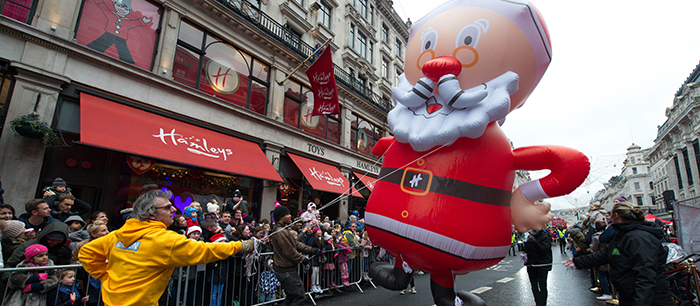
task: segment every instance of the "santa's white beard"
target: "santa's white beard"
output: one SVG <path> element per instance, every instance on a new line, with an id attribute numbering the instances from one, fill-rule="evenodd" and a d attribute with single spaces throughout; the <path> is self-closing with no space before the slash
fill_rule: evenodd
<path id="1" fill-rule="evenodd" d="M 414 150 L 421 152 L 426 151 L 436 146 L 453 144 L 459 137 L 466 137 L 475 139 L 482 136 L 487 125 L 491 122 L 504 119 L 510 109 L 510 96 L 517 91 L 518 74 L 509 71 L 481 85 L 465 90 L 464 96 L 473 95 L 483 90 L 486 94 L 485 98 L 480 98 L 467 102 L 469 106 L 463 107 L 455 107 L 455 105 L 465 105 L 458 102 L 451 105 L 440 96 L 451 97 L 462 90 L 443 85 L 439 87 L 440 95 L 433 92 L 426 102 L 414 107 L 409 107 L 404 104 L 415 105 L 415 100 L 410 102 L 406 99 L 397 98 L 397 93 L 407 93 L 412 91 L 414 84 L 410 84 L 403 74 L 399 78 L 399 84 L 394 90 L 393 98 L 397 103 L 395 107 L 388 115 L 388 123 L 397 141 L 410 144 Z M 440 109 L 429 114 L 427 104 L 440 104 Z"/>

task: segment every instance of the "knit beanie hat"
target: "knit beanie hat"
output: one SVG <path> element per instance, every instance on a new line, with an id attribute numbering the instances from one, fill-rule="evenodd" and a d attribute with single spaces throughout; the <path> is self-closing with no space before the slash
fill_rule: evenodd
<path id="1" fill-rule="evenodd" d="M 48 248 L 46 246 L 39 244 L 33 244 L 26 248 L 24 252 L 25 260 L 25 262 L 30 262 L 31 258 L 43 252 L 48 252 Z"/>
<path id="2" fill-rule="evenodd" d="M 220 233 L 216 233 L 218 234 L 213 235 L 210 239 L 212 243 L 225 242 L 227 242 L 225 237 Z"/>
<path id="3" fill-rule="evenodd" d="M 211 203 L 207 203 L 207 211 L 210 213 L 216 213 L 216 210 L 219 209 L 219 206 L 216 204 L 209 202 Z"/>
<path id="4" fill-rule="evenodd" d="M 281 218 L 288 214 L 290 214 L 290 212 L 288 208 L 284 206 L 280 206 L 276 208 L 275 208 L 273 212 L 273 217 L 275 222 L 279 221 Z"/>
<path id="5" fill-rule="evenodd" d="M 2 230 L 2 236 L 6 238 L 15 238 L 19 236 L 24 230 L 25 226 L 24 222 L 16 220 L 7 220 L 9 221 L 5 221 L 6 225 Z"/>
<path id="6" fill-rule="evenodd" d="M 72 221 L 77 221 L 81 222 L 83 227 L 85 226 L 85 221 L 78 215 L 71 215 L 64 221 L 65 223 L 70 225 Z"/>
<path id="7" fill-rule="evenodd" d="M 187 236 L 194 232 L 202 232 L 202 229 L 198 226 L 191 226 L 187 228 Z"/>
<path id="8" fill-rule="evenodd" d="M 312 231 L 315 235 L 316 232 L 320 231 L 320 228 L 316 227 L 315 228 L 314 227 Z"/>
<path id="9" fill-rule="evenodd" d="M 250 224 L 251 223 L 256 220 L 255 219 L 255 218 L 251 216 L 247 216 L 243 218 L 243 221 Z"/>
<path id="10" fill-rule="evenodd" d="M 67 186 L 66 182 L 62 179 L 62 178 L 58 177 L 53 181 L 53 187 L 59 186 L 60 185 Z"/>

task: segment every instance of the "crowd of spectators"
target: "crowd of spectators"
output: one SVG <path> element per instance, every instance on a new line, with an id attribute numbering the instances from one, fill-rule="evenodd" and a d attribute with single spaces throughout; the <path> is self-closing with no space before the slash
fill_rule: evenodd
<path id="1" fill-rule="evenodd" d="M 173 273 L 169 288 L 178 287 L 177 281 L 188 283 L 190 289 L 183 295 L 184 305 L 195 305 L 196 301 L 204 301 L 205 305 L 220 306 L 235 301 L 240 305 L 250 305 L 285 297 L 274 271 L 274 249 L 270 236 L 276 234 L 273 230 L 274 220 L 254 218 L 248 211 L 248 204 L 237 189 L 231 199 L 222 204 L 213 199 L 207 203 L 192 202 L 189 206 L 176 212 L 168 229 L 193 240 L 215 243 L 249 240 L 255 238 L 259 240 L 257 256 L 235 255 L 228 259 L 216 261 L 199 267 L 182 267 Z M 83 246 L 117 229 L 109 227 L 108 213 L 92 210 L 92 206 L 74 196 L 64 180 L 56 178 L 51 186 L 43 189 L 43 199 L 31 199 L 25 205 L 26 212 L 17 216 L 13 206 L 0 203 L 0 227 L 2 234 L 0 268 L 81 264 L 78 255 Z M 317 251 L 302 262 L 309 265 L 309 272 L 302 275 L 310 284 L 308 290 L 315 293 L 350 285 L 351 273 L 357 273 L 358 279 L 368 280 L 367 267 L 370 263 L 369 252 L 373 247 L 364 229 L 364 220 L 352 215 L 345 223 L 338 219 L 332 221 L 317 210 L 320 199 L 309 200 L 306 211 L 300 212 L 288 227 L 274 229 L 288 231 L 296 241 Z M 47 269 L 23 273 L 2 273 L 0 297 L 8 287 L 4 305 L 101 305 L 101 282 L 82 269 Z M 175 289 L 164 292 L 160 304 L 176 304 Z M 364 270 L 352 271 L 353 261 L 364 264 Z M 81 217 L 90 214 L 88 220 Z"/>

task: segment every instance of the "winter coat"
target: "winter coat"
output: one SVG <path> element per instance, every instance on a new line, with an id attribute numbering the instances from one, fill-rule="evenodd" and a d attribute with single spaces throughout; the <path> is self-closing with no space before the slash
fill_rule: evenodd
<path id="1" fill-rule="evenodd" d="M 589 227 L 595 227 L 595 223 L 600 221 L 604 221 L 607 214 L 607 212 L 602 208 L 598 208 L 600 209 L 592 210 L 589 219 Z"/>
<path id="2" fill-rule="evenodd" d="M 28 229 L 33 229 L 35 233 L 39 233 L 42 229 L 48 225 L 48 224 L 56 222 L 63 223 L 56 219 L 51 216 L 44 218 L 44 219 L 41 224 L 35 226 L 35 225 L 30 224 L 28 218 L 29 220 L 30 215 L 29 214 L 25 212 L 18 217 L 18 220 L 24 222 L 25 224 L 25 228 Z"/>
<path id="3" fill-rule="evenodd" d="M 574 236 L 570 236 L 574 242 L 574 250 L 577 245 L 580 249 L 580 251 L 575 252 L 579 255 L 585 255 L 590 253 L 590 252 L 586 250 L 589 248 L 589 244 L 586 239 L 584 234 L 580 231 L 576 231 L 571 233 Z"/>
<path id="4" fill-rule="evenodd" d="M 529 236 L 525 243 L 525 248 L 527 255 L 527 260 L 525 265 L 530 265 L 551 264 L 553 260 L 552 257 L 552 240 L 548 233 L 544 230 L 540 230 L 534 235 Z M 544 270 L 550 271 L 552 267 L 548 266 L 540 267 Z"/>
<path id="5" fill-rule="evenodd" d="M 83 215 L 91 212 L 92 208 L 90 204 L 82 200 L 76 198 L 73 205 L 69 211 L 70 212 L 65 213 L 58 210 L 58 204 L 56 201 L 58 197 L 61 193 L 54 190 L 55 195 L 44 197 L 44 198 L 51 209 L 51 216 L 55 219 L 59 220 L 63 223 L 70 215 Z"/>
<path id="6" fill-rule="evenodd" d="M 317 242 L 317 238 L 314 234 L 307 242 L 307 245 L 311 247 L 316 247 L 314 248 L 322 249 L 324 248 L 323 237 L 319 238 Z M 323 256 L 319 254 L 318 256 L 314 256 L 310 258 L 310 262 L 311 266 L 319 267 L 321 263 L 319 259 Z"/>
<path id="7" fill-rule="evenodd" d="M 48 291 L 47 300 L 47 306 L 68 306 L 81 305 L 80 299 L 82 298 L 80 284 L 76 282 L 73 286 L 66 286 L 59 283 L 58 286 L 58 290 L 52 290 Z M 75 304 L 71 303 L 70 296 L 71 292 L 76 294 Z M 58 299 L 56 298 L 58 294 Z"/>
<path id="8" fill-rule="evenodd" d="M 128 304 L 157 305 L 161 294 L 165 290 L 174 268 L 202 264 L 227 258 L 233 254 L 241 251 L 242 247 L 241 242 L 223 243 L 207 243 L 189 240 L 184 236 L 171 231 L 167 231 L 164 223 L 153 221 L 141 221 L 135 218 L 128 219 L 123 227 L 103 237 L 94 240 L 82 247 L 78 256 L 86 271 L 102 282 L 102 298 L 105 305 L 123 305 Z"/>
<path id="9" fill-rule="evenodd" d="M 13 273 L 9 280 L 8 285 L 16 288 L 9 291 L 6 299 L 3 305 L 12 306 L 46 306 L 48 291 L 54 290 L 58 282 L 57 274 L 55 269 L 48 269 L 44 270 L 29 271 L 24 273 Z M 24 294 L 23 289 L 27 284 L 26 283 L 31 276 L 39 273 L 47 273 L 48 275 L 47 279 L 39 282 L 43 287 L 40 291 L 31 291 Z M 22 262 L 15 266 L 18 268 L 29 267 L 28 263 Z M 50 259 L 46 267 L 53 266 L 53 262 Z"/>
<path id="10" fill-rule="evenodd" d="M 610 263 L 610 279 L 619 295 L 619 306 L 638 305 L 671 306 L 672 303 L 666 280 L 664 276 L 667 251 L 662 245 L 660 240 L 663 236 L 661 229 L 655 227 L 649 222 L 642 223 L 622 223 L 612 224 L 617 233 L 613 239 L 598 252 L 585 256 L 576 257 L 572 260 L 577 267 L 582 268 L 599 266 Z"/>
<path id="11" fill-rule="evenodd" d="M 76 244 L 82 241 L 91 239 L 90 238 L 90 236 L 86 229 L 86 227 L 81 228 L 83 229 L 77 230 L 69 230 L 69 232 L 68 236 L 71 242 L 70 243 L 70 248 L 74 251 Z"/>
<path id="12" fill-rule="evenodd" d="M 55 265 L 65 265 L 70 264 L 71 254 L 71 250 L 66 244 L 68 234 L 68 226 L 62 222 L 51 222 L 42 231 L 38 233 L 36 238 L 25 242 L 19 245 L 5 263 L 5 267 L 14 267 L 24 260 L 24 253 L 26 248 L 34 244 L 41 244 L 48 247 L 46 240 L 44 237 L 51 233 L 58 232 L 63 234 L 66 239 L 62 242 L 53 247 L 48 248 L 48 256 Z M 10 276 L 10 272 L 2 273 L 2 281 L 7 280 Z"/>
<path id="13" fill-rule="evenodd" d="M 297 265 L 303 262 L 304 256 L 300 253 L 310 254 L 313 252 L 313 248 L 296 241 L 288 229 L 281 229 L 284 227 L 277 223 L 272 231 L 277 233 L 271 236 L 271 244 L 274 250 L 273 257 L 273 269 L 277 272 L 289 272 L 296 271 Z"/>

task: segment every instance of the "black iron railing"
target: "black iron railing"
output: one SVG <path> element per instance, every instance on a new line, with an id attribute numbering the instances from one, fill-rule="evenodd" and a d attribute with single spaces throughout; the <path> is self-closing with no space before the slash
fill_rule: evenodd
<path id="1" fill-rule="evenodd" d="M 304 58 L 315 52 L 314 47 L 301 40 L 299 36 L 290 29 L 279 23 L 263 12 L 256 6 L 245 0 L 216 0 L 231 11 L 246 19 L 259 29 L 278 41 Z M 373 92 L 367 87 L 337 65 L 334 64 L 334 70 L 337 81 L 364 98 L 384 112 L 390 111 L 393 107 L 391 100 L 382 97 Z M 316 58 L 312 58 L 309 62 L 313 62 Z"/>

